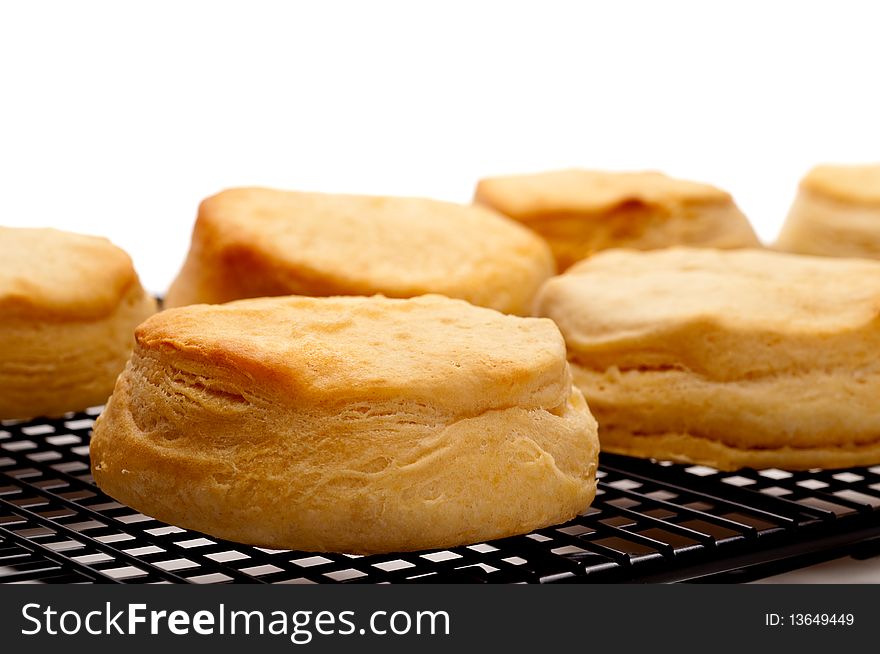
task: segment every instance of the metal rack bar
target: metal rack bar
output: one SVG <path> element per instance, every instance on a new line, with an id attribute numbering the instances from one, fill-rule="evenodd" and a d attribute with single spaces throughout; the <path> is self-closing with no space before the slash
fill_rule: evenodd
<path id="1" fill-rule="evenodd" d="M 734 580 L 770 567 L 785 569 L 802 561 L 827 558 L 880 538 L 880 466 L 842 471 L 781 472 L 746 470 L 731 474 L 602 454 L 597 498 L 586 513 L 567 524 L 540 529 L 531 534 L 445 550 L 366 556 L 275 551 L 232 543 L 161 523 L 114 502 L 94 486 L 88 471 L 88 441 L 95 410 L 87 414 L 71 414 L 63 418 L 0 422 L 0 582 L 43 581 L 83 581 L 95 583 L 340 583 L 521 582 Z M 46 542 L 57 535 L 61 542 Z"/>

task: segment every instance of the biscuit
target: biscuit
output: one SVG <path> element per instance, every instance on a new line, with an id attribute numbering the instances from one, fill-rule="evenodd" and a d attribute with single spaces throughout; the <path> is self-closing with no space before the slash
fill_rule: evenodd
<path id="1" fill-rule="evenodd" d="M 314 298 L 292 297 L 243 300 L 222 305 L 197 305 L 161 312 L 138 327 L 133 355 L 94 430 L 91 451 L 93 476 L 104 492 L 150 516 L 221 538 L 273 548 L 364 553 L 446 547 L 513 535 L 569 520 L 587 508 L 595 493 L 598 445 L 596 425 L 580 392 L 572 387 L 563 338 L 551 320 L 513 317 L 440 296 L 399 299 L 352 297 Z"/>
<path id="2" fill-rule="evenodd" d="M 811 170 L 801 181 L 797 195 L 775 246 L 779 250 L 803 254 L 880 259 L 880 164 L 852 166 L 819 166 Z"/>
<path id="3" fill-rule="evenodd" d="M 143 291 L 128 255 L 105 239 L 46 229 L 0 227 L 0 366 L 0 418 L 24 418 L 58 414 L 104 403 L 112 390 L 116 377 L 125 365 L 131 351 L 135 326 L 156 310 L 155 300 Z"/>
<path id="4" fill-rule="evenodd" d="M 539 285 L 554 273 L 552 256 L 546 244 L 528 230 L 490 210 L 425 199 L 301 193 L 258 188 L 230 189 L 205 200 L 200 207 L 188 259 L 167 294 L 166 307 L 198 303 L 219 303 L 242 298 L 287 295 L 322 296 L 379 294 L 400 299 L 434 292 L 510 313 L 526 314 Z"/>
<path id="5" fill-rule="evenodd" d="M 729 194 L 709 185 L 671 178 L 659 172 L 605 172 L 575 169 L 569 169 L 535 174 L 488 178 L 480 181 L 475 192 L 475 202 L 492 208 L 524 224 L 545 238 L 551 246 L 560 272 L 597 251 L 612 248 L 632 248 L 646 250 L 681 245 L 726 248 L 761 247 L 747 219 L 737 207 Z"/>
<path id="6" fill-rule="evenodd" d="M 880 462 L 880 302 L 880 261 L 810 257 L 757 250 L 722 251 L 690 247 L 646 252 L 615 250 L 600 253 L 549 281 L 539 293 L 535 313 L 554 319 L 565 337 L 576 386 L 582 389 L 600 426 L 603 451 L 708 465 L 727 470 L 746 466 L 795 469 L 846 467 Z"/>

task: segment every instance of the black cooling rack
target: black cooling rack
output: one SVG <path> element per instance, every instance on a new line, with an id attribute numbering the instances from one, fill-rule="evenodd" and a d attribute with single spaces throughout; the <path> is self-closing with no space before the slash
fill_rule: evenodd
<path id="1" fill-rule="evenodd" d="M 89 470 L 88 447 L 90 430 L 101 407 L 55 419 L 0 422 L 0 582 L 170 583 L 491 582 L 742 581 L 848 553 L 877 554 L 880 541 L 880 466 L 836 471 L 785 472 L 777 469 L 724 473 L 702 466 L 683 466 L 602 455 L 598 496 L 590 509 L 572 522 L 521 536 L 444 550 L 362 557 L 357 556 L 268 550 L 224 541 L 156 521 L 112 500 L 94 486 Z"/>

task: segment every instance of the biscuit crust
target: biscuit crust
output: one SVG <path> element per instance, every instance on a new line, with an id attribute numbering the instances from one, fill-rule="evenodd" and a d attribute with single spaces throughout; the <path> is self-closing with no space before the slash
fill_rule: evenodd
<path id="1" fill-rule="evenodd" d="M 171 307 L 197 303 L 219 303 L 244 298 L 286 295 L 324 296 L 380 294 L 401 299 L 436 292 L 509 313 L 526 314 L 539 285 L 555 272 L 549 246 L 527 229 L 488 209 L 418 198 L 399 198 L 290 192 L 261 188 L 230 189 L 207 199 L 201 204 L 188 257 L 167 295 L 166 304 Z"/>
<path id="2" fill-rule="evenodd" d="M 842 202 L 880 207 L 880 163 L 876 164 L 848 165 L 819 165 L 809 171 L 800 184 L 801 189 Z"/>
<path id="3" fill-rule="evenodd" d="M 0 228 L 0 330 L 0 418 L 24 418 L 62 413 L 105 403 L 131 352 L 134 327 L 157 309 L 155 300 L 143 291 L 128 255 L 105 239 L 68 233 L 50 229 Z"/>
<path id="4" fill-rule="evenodd" d="M 570 519 L 587 508 L 594 496 L 598 446 L 595 423 L 581 393 L 572 387 L 562 339 L 552 321 L 511 317 L 436 295 L 412 299 L 287 297 L 239 301 L 220 306 L 194 306 L 165 311 L 138 327 L 135 351 L 95 429 L 91 449 L 93 474 L 99 486 L 111 496 L 159 519 L 224 538 L 274 548 L 365 553 L 446 547 L 516 534 Z"/>
<path id="5" fill-rule="evenodd" d="M 672 178 L 658 172 L 610 172 L 568 169 L 535 174 L 488 178 L 480 181 L 475 192 L 475 202 L 492 208 L 524 224 L 545 238 L 551 245 L 560 271 L 598 251 L 611 248 L 653 249 L 685 244 L 721 248 L 760 247 L 759 242 L 747 220 L 728 193 L 709 185 Z"/>
<path id="6" fill-rule="evenodd" d="M 819 166 L 810 171 L 804 178 L 775 245 L 777 249 L 790 252 L 826 256 L 871 258 L 880 259 L 880 164 L 856 166 Z"/>
<path id="7" fill-rule="evenodd" d="M 601 253 L 548 282 L 537 298 L 536 313 L 555 319 L 565 337 L 576 385 L 584 392 L 599 422 L 603 449 L 610 452 L 701 463 L 724 469 L 770 466 L 785 468 L 840 467 L 880 462 L 880 360 L 880 263 L 864 260 L 838 260 L 753 250 L 723 251 L 678 248 L 647 253 L 620 250 Z"/>

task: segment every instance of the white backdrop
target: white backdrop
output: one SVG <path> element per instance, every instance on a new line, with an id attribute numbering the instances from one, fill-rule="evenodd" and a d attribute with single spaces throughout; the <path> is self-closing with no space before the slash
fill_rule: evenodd
<path id="1" fill-rule="evenodd" d="M 226 186 L 257 184 L 295 189 L 419 195 L 467 202 L 479 176 L 575 165 L 611 169 L 657 168 L 679 176 L 711 182 L 732 192 L 765 240 L 775 237 L 800 176 L 814 163 L 880 161 L 880 4 L 868 2 L 477 2 L 153 2 L 3 2 L 0 6 L 0 225 L 42 225 L 106 235 L 131 253 L 147 287 L 164 292 L 185 254 L 198 200 Z"/>

